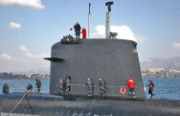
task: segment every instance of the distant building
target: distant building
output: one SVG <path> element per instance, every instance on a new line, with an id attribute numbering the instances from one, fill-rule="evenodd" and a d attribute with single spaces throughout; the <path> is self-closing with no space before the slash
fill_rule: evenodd
<path id="1" fill-rule="evenodd" d="M 0 80 L 16 80 L 14 79 L 18 80 L 27 79 L 33 79 L 31 80 L 36 79 L 50 79 L 50 78 L 49 74 L 26 74 L 28 75 L 22 74 L 17 74 L 2 72 L 4 73 L 0 73 Z"/>
<path id="2" fill-rule="evenodd" d="M 166 71 L 162 68 L 149 68 L 151 69 L 148 69 L 146 70 L 153 73 Z"/>
<path id="3" fill-rule="evenodd" d="M 175 69 L 166 70 L 163 68 L 151 68 L 149 69 L 148 69 L 144 71 L 142 71 L 142 75 L 143 77 L 152 78 L 168 78 L 166 77 L 170 78 L 175 77 L 180 77 L 180 71 L 174 70 Z"/>

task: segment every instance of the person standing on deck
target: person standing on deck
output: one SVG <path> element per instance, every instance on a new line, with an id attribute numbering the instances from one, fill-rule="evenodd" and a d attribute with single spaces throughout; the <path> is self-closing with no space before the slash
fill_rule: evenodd
<path id="1" fill-rule="evenodd" d="M 40 91 L 41 85 L 41 81 L 39 79 L 35 79 L 36 83 L 37 91 L 38 94 Z"/>
<path id="2" fill-rule="evenodd" d="M 86 84 L 88 88 L 88 96 L 93 96 L 94 83 L 89 76 L 88 79 L 86 83 Z"/>
<path id="3" fill-rule="evenodd" d="M 98 80 L 99 82 L 99 86 L 100 94 L 103 98 L 106 91 L 105 84 L 104 80 L 100 77 Z"/>
<path id="4" fill-rule="evenodd" d="M 70 92 L 71 88 L 71 76 L 66 76 L 65 83 L 66 91 L 67 93 Z"/>
<path id="5" fill-rule="evenodd" d="M 65 80 L 61 79 L 59 81 L 59 91 L 60 95 L 63 95 L 65 87 L 64 86 L 64 81 Z"/>
<path id="6" fill-rule="evenodd" d="M 80 35 L 81 27 L 79 23 L 80 22 L 76 22 L 76 24 L 74 26 L 75 31 L 76 39 L 80 38 Z"/>
<path id="7" fill-rule="evenodd" d="M 153 92 L 154 88 L 154 85 L 152 81 L 150 80 L 148 85 L 147 86 L 149 87 L 148 92 L 149 95 L 150 93 L 151 97 L 152 99 L 152 96 L 154 96 Z"/>
<path id="8" fill-rule="evenodd" d="M 9 94 L 9 86 L 6 82 L 3 86 L 3 93 L 5 94 Z"/>
<path id="9" fill-rule="evenodd" d="M 129 91 L 130 96 L 134 96 L 134 91 L 135 85 L 135 81 L 130 78 L 128 78 L 127 87 L 128 85 Z"/>
<path id="10" fill-rule="evenodd" d="M 82 32 L 82 38 L 83 40 L 87 38 L 86 37 L 87 33 L 85 28 L 83 27 L 81 34 Z"/>

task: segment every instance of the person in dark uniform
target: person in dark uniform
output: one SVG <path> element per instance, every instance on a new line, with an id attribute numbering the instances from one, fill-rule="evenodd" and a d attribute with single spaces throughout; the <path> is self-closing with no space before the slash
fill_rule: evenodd
<path id="1" fill-rule="evenodd" d="M 80 38 L 80 35 L 81 27 L 79 23 L 80 22 L 76 22 L 76 25 L 75 23 L 74 27 L 76 38 Z"/>
<path id="2" fill-rule="evenodd" d="M 88 79 L 86 83 L 86 84 L 88 88 L 88 96 L 92 96 L 93 95 L 94 83 L 89 76 Z"/>
<path id="3" fill-rule="evenodd" d="M 4 83 L 3 88 L 3 93 L 5 94 L 9 94 L 9 85 L 6 83 Z"/>
<path id="4" fill-rule="evenodd" d="M 99 83 L 100 94 L 103 98 L 106 91 L 105 84 L 104 80 L 100 77 L 100 78 L 98 79 Z"/>
<path id="5" fill-rule="evenodd" d="M 149 87 L 148 92 L 149 95 L 150 93 L 151 97 L 151 99 L 153 95 L 154 97 L 153 89 L 154 91 L 154 85 L 152 81 L 150 80 L 149 79 L 149 84 L 147 86 Z"/>
<path id="6" fill-rule="evenodd" d="M 35 79 L 36 83 L 37 91 L 39 94 L 41 86 L 41 81 L 39 79 Z"/>
<path id="7" fill-rule="evenodd" d="M 33 87 L 32 84 L 29 83 L 27 87 L 26 87 L 28 91 L 32 91 Z"/>
<path id="8" fill-rule="evenodd" d="M 70 92 L 71 88 L 71 76 L 66 76 L 65 82 L 66 92 Z"/>

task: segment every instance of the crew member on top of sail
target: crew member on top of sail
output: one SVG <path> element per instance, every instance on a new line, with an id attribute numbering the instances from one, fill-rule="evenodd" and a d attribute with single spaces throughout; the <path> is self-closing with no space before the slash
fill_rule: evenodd
<path id="1" fill-rule="evenodd" d="M 76 22 L 76 24 L 74 26 L 76 38 L 80 38 L 80 33 L 81 27 L 79 23 L 80 22 Z"/>
<path id="2" fill-rule="evenodd" d="M 81 34 L 82 32 L 82 38 L 83 40 L 86 39 L 86 29 L 83 27 Z"/>

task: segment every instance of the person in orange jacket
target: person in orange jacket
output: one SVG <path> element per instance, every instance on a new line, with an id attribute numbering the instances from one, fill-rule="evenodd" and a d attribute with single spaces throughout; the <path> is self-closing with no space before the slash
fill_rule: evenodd
<path id="1" fill-rule="evenodd" d="M 128 80 L 127 85 L 129 89 L 129 93 L 130 95 L 134 95 L 135 83 L 135 81 L 130 78 L 128 78 Z"/>
<path id="2" fill-rule="evenodd" d="M 85 28 L 83 28 L 81 34 L 82 32 L 82 38 L 83 40 L 87 38 L 86 37 L 87 33 Z"/>

